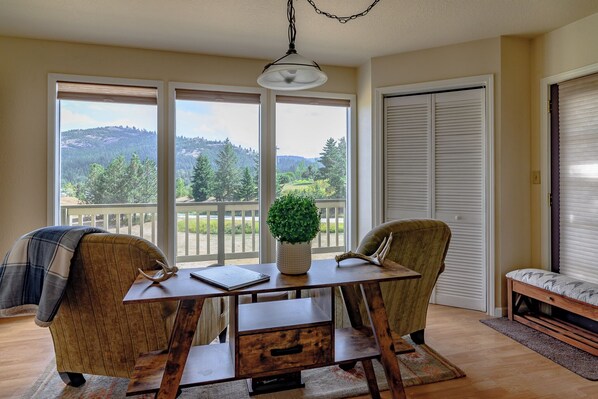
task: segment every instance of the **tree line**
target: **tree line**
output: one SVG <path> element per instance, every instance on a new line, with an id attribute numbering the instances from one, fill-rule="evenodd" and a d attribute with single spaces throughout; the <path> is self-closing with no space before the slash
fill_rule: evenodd
<path id="1" fill-rule="evenodd" d="M 136 203 L 155 203 L 157 199 L 157 169 L 155 161 L 148 158 L 141 160 L 137 153 L 133 153 L 128 163 L 123 154 L 115 158 L 105 167 L 96 163 L 92 164 L 84 181 L 80 183 L 64 183 L 63 192 L 67 195 L 76 197 L 84 203 L 95 204 Z M 213 200 L 218 201 L 253 201 L 257 199 L 259 183 L 259 160 L 256 153 L 253 166 L 240 167 L 233 145 L 227 138 L 217 155 L 213 166 L 206 154 L 200 154 L 196 159 L 189 185 L 181 177 L 176 180 L 176 197 L 190 196 L 197 202 Z M 306 165 L 303 161 L 292 171 L 277 174 L 277 195 L 281 194 L 286 185 L 292 185 L 295 190 L 304 191 L 316 198 L 345 198 L 346 182 L 346 142 L 344 138 L 337 140 L 329 138 L 324 145 L 317 163 Z"/>

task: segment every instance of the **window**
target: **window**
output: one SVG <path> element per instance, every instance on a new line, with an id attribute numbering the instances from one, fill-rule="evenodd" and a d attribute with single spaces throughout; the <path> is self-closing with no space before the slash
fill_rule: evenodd
<path id="1" fill-rule="evenodd" d="M 347 141 L 349 128 L 350 102 L 346 100 L 306 97 L 276 96 L 276 196 L 292 191 L 304 192 L 315 197 L 316 203 L 321 210 L 321 230 L 312 243 L 312 250 L 316 258 L 330 258 L 336 253 L 345 252 L 346 238 L 345 232 L 347 187 L 347 170 L 348 150 Z"/>
<path id="2" fill-rule="evenodd" d="M 94 84 L 59 81 L 57 87 L 58 128 L 60 149 L 59 153 L 60 223 L 64 225 L 77 225 L 96 226 L 112 232 L 136 235 L 157 243 L 157 219 L 158 174 L 157 167 L 157 89 L 153 87 L 141 87 L 118 85 Z"/>
<path id="3" fill-rule="evenodd" d="M 552 246 L 552 270 L 577 278 L 598 283 L 598 268 L 594 260 L 598 257 L 598 162 L 598 73 L 580 78 L 559 83 L 551 86 L 551 148 Z"/>
<path id="4" fill-rule="evenodd" d="M 350 239 L 351 179 L 350 134 L 355 118 L 351 110 L 353 96 L 300 93 L 289 96 L 267 95 L 264 89 L 203 85 L 173 82 L 169 84 L 169 107 L 164 107 L 163 82 L 153 81 L 49 74 L 49 224 L 98 226 L 112 232 L 136 235 L 156 243 L 167 255 L 169 260 L 184 266 L 265 262 L 275 260 L 274 240 L 263 226 L 265 213 L 276 196 L 289 190 L 305 191 L 314 195 L 322 211 L 322 230 L 313 243 L 315 257 L 329 257 L 346 250 Z M 163 126 L 167 119 L 170 125 L 168 131 Z"/>
<path id="5" fill-rule="evenodd" d="M 259 156 L 260 94 L 176 89 L 175 183 L 176 187 L 176 234 L 177 262 L 192 265 L 244 263 L 259 262 L 259 200 L 258 196 Z"/>

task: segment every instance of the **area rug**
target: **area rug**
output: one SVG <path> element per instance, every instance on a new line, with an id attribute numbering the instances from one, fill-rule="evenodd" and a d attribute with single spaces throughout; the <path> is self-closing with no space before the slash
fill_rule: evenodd
<path id="1" fill-rule="evenodd" d="M 305 388 L 276 393 L 251 396 L 260 399 L 331 399 L 352 397 L 367 394 L 368 390 L 363 369 L 358 361 L 357 367 L 349 372 L 343 370 L 336 366 L 302 371 Z M 85 375 L 87 382 L 79 388 L 65 386 L 57 374 L 53 359 L 42 375 L 22 398 L 26 399 L 33 398 L 47 399 L 54 398 L 69 399 L 80 398 L 93 399 L 106 398 L 124 398 L 128 383 L 127 379 Z M 399 360 L 404 386 L 419 385 L 459 378 L 465 376 L 464 372 L 426 345 L 416 345 L 416 352 L 397 356 Z M 183 389 L 183 393 L 178 399 L 250 399 L 245 380 L 236 381 Z M 373 361 L 380 390 L 388 389 L 382 366 L 378 362 Z M 153 395 L 141 395 L 134 398 L 153 399 Z"/>
<path id="2" fill-rule="evenodd" d="M 556 363 L 585 378 L 594 381 L 598 380 L 598 357 L 592 355 L 543 333 L 528 327 L 516 321 L 512 321 L 505 317 L 501 318 L 496 318 L 479 320 L 484 324 L 507 336 Z"/>

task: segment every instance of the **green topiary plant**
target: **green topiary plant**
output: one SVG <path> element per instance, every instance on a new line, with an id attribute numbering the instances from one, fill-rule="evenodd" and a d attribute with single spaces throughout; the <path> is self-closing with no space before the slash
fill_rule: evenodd
<path id="1" fill-rule="evenodd" d="M 315 203 L 313 198 L 291 192 L 276 199 L 270 208 L 267 219 L 267 223 L 273 236 L 279 241 L 293 244 L 309 242 L 316 236 L 320 228 L 320 212 Z"/>

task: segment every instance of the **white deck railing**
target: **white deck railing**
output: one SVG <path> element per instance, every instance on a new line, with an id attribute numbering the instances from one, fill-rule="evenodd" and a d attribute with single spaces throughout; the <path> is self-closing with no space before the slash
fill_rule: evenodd
<path id="1" fill-rule="evenodd" d="M 215 261 L 219 264 L 224 264 L 226 259 L 237 259 L 258 258 L 260 216 L 257 202 L 210 202 L 206 203 L 186 202 L 176 204 L 177 218 L 177 262 Z M 157 233 L 157 204 L 103 204 L 101 205 L 63 205 L 61 209 L 62 225 L 83 225 L 100 227 L 111 232 L 135 235 L 156 243 Z M 345 200 L 319 200 L 315 203 L 322 212 L 321 224 L 322 230 L 312 242 L 313 253 L 330 253 L 345 251 Z"/>

